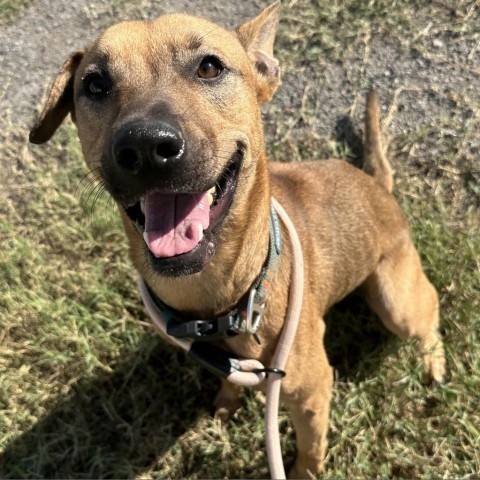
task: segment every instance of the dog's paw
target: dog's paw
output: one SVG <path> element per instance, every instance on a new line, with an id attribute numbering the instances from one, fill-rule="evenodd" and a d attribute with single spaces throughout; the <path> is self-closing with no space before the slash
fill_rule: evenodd
<path id="1" fill-rule="evenodd" d="M 424 385 L 441 384 L 445 383 L 446 367 L 446 363 L 443 346 L 441 342 L 438 342 L 432 350 L 424 355 L 424 362 L 425 368 L 423 380 Z"/>
<path id="2" fill-rule="evenodd" d="M 225 423 L 232 418 L 235 412 L 241 407 L 242 403 L 240 399 L 234 400 L 222 398 L 217 398 L 214 404 L 215 410 L 214 417 L 220 419 L 221 422 Z"/>
<path id="3" fill-rule="evenodd" d="M 220 419 L 224 423 L 228 421 L 240 407 L 242 402 L 240 398 L 234 399 L 224 397 L 220 396 L 221 392 L 220 391 L 215 400 L 214 405 L 215 408 L 214 417 Z"/>
<path id="4" fill-rule="evenodd" d="M 231 405 L 233 406 L 223 406 L 215 409 L 214 416 L 214 417 L 218 419 L 223 423 L 227 423 L 232 417 L 240 405 L 236 406 Z"/>
<path id="5" fill-rule="evenodd" d="M 240 387 L 230 383 L 228 381 L 222 380 L 222 385 L 215 399 L 214 404 L 215 411 L 214 416 L 223 422 L 227 422 L 241 406 L 243 395 L 243 389 Z"/>
<path id="6" fill-rule="evenodd" d="M 423 384 L 428 386 L 432 386 L 444 384 L 445 382 L 446 368 L 444 359 L 443 359 L 432 362 L 432 363 L 428 369 L 424 372 L 423 379 Z"/>
<path id="7" fill-rule="evenodd" d="M 297 452 L 296 458 L 292 466 L 289 470 L 287 475 L 288 479 L 315 479 L 322 475 L 324 468 L 324 460 L 319 460 L 319 458 L 323 458 L 325 456 L 323 454 L 318 457 L 316 456 L 302 455 Z"/>

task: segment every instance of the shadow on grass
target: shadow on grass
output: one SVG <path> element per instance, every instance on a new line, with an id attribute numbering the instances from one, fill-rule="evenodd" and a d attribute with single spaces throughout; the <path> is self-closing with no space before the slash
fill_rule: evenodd
<path id="1" fill-rule="evenodd" d="M 358 292 L 354 292 L 333 307 L 325 316 L 326 330 L 324 341 L 325 346 L 330 363 L 337 372 L 339 380 L 364 380 L 375 373 L 384 357 L 383 353 L 386 347 L 394 344 L 396 337 L 385 329 L 380 320 L 368 307 L 362 295 Z"/>
<path id="2" fill-rule="evenodd" d="M 335 126 L 334 134 L 336 142 L 343 146 L 342 151 L 349 151 L 348 159 L 353 165 L 360 169 L 363 167 L 363 156 L 364 152 L 363 145 L 363 141 L 361 136 L 355 129 L 352 119 L 348 116 L 345 116 L 338 119 Z"/>
<path id="3" fill-rule="evenodd" d="M 126 358 L 111 373 L 103 372 L 92 379 L 81 380 L 73 386 L 74 394 L 58 401 L 58 405 L 32 428 L 13 441 L 0 457 L 0 476 L 4 478 L 134 478 L 150 468 L 183 434 L 194 426 L 199 417 L 211 411 L 213 398 L 218 387 L 217 380 L 178 350 L 165 344 L 161 339 L 151 335 L 145 335 L 136 350 L 123 354 Z M 378 350 L 392 337 L 369 310 L 361 296 L 350 295 L 331 310 L 326 317 L 327 330 L 325 341 L 328 357 L 342 379 L 353 377 L 358 381 L 374 372 L 382 358 Z"/>
<path id="4" fill-rule="evenodd" d="M 218 386 L 216 380 L 208 373 L 198 367 L 180 351 L 168 346 L 161 340 L 146 334 L 136 351 L 127 353 L 125 360 L 110 373 L 102 372 L 96 378 L 80 381 L 74 385 L 74 395 L 59 401 L 57 406 L 32 428 L 11 443 L 0 458 L 0 477 L 8 478 L 133 478 L 149 467 L 186 431 L 210 408 Z"/>

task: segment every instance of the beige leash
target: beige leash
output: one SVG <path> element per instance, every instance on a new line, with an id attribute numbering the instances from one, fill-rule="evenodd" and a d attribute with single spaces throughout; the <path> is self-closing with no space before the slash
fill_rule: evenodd
<path id="1" fill-rule="evenodd" d="M 281 386 L 281 379 L 284 374 L 284 369 L 295 336 L 302 307 L 304 277 L 303 266 L 303 258 L 301 246 L 296 229 L 284 209 L 273 197 L 272 204 L 286 227 L 292 243 L 292 269 L 287 312 L 282 332 L 273 358 L 271 367 L 266 369 L 257 359 L 238 359 L 238 369 L 230 373 L 226 378 L 233 383 L 242 386 L 254 386 L 263 382 L 267 376 L 264 371 L 268 371 L 267 397 L 265 418 L 266 424 L 266 442 L 269 465 L 272 479 L 285 479 L 285 474 L 281 450 L 278 426 L 278 411 Z M 190 353 L 193 344 L 192 340 L 178 339 L 167 334 L 165 318 L 159 310 L 152 298 L 143 279 L 139 278 L 139 286 L 143 301 L 159 334 L 171 343 Z"/>
<path id="2" fill-rule="evenodd" d="M 300 241 L 295 228 L 287 213 L 273 197 L 272 203 L 286 227 L 290 237 L 292 246 L 292 270 L 289 294 L 289 302 L 286 317 L 281 335 L 273 359 L 273 367 L 284 370 L 292 344 L 294 340 L 301 312 L 303 296 L 304 275 L 303 256 Z M 266 443 L 271 479 L 286 479 L 281 450 L 278 425 L 278 413 L 281 384 L 281 375 L 268 374 L 266 412 Z"/>

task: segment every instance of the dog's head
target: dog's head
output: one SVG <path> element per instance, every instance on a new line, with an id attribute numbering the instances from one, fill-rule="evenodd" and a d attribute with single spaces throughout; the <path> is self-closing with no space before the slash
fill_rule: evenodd
<path id="1" fill-rule="evenodd" d="M 276 3 L 232 32 L 201 19 L 184 15 L 167 15 L 152 21 L 120 23 L 107 29 L 89 49 L 72 53 L 57 76 L 42 114 L 29 136 L 33 143 L 46 143 L 69 112 L 76 124 L 84 155 L 89 168 L 95 171 L 119 206 L 132 248 L 148 259 L 149 267 L 162 275 L 175 276 L 190 274 L 202 270 L 215 253 L 222 225 L 234 209 L 241 191 L 244 196 L 254 184 L 257 162 L 263 151 L 263 137 L 259 104 L 270 99 L 280 82 L 278 63 L 273 56 L 273 43 L 278 20 L 279 3 Z"/>

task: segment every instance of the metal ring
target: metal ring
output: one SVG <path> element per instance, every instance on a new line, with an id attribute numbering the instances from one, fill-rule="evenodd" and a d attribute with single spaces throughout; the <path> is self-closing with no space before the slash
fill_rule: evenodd
<path id="1" fill-rule="evenodd" d="M 266 373 L 267 376 L 267 378 L 269 373 L 280 375 L 281 379 L 282 378 L 286 376 L 286 372 L 278 368 L 263 368 L 261 369 L 255 369 L 251 371 L 254 373 Z"/>

